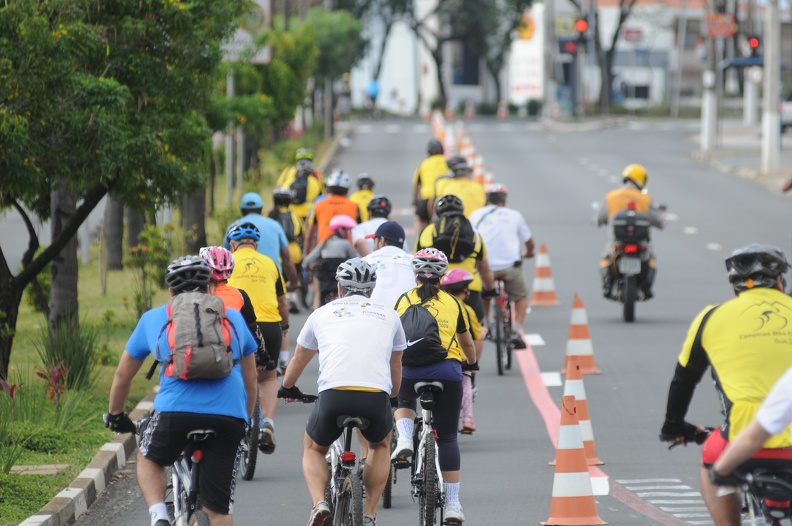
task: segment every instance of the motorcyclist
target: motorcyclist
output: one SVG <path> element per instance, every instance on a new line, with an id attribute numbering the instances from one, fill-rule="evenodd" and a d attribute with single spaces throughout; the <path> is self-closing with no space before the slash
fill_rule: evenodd
<path id="1" fill-rule="evenodd" d="M 622 172 L 624 186 L 606 193 L 604 205 L 600 206 L 597 218 L 597 227 L 607 224 L 616 213 L 629 208 L 648 216 L 651 226 L 661 229 L 665 227 L 664 211 L 666 206 L 655 204 L 646 189 L 646 185 L 648 177 L 646 168 L 638 164 L 629 164 Z M 647 257 L 642 264 L 640 285 L 645 300 L 653 297 L 652 286 L 656 273 L 656 262 L 652 245 L 647 243 L 645 253 Z M 600 264 L 603 283 L 603 293 L 606 298 L 612 298 L 614 278 L 613 253 L 614 244 L 612 241 L 607 247 Z"/>

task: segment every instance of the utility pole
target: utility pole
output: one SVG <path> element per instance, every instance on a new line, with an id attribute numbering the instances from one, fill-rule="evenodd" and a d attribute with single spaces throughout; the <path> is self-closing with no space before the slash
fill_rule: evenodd
<path id="1" fill-rule="evenodd" d="M 333 135 L 333 102 L 332 79 L 326 77 L 325 81 L 324 94 L 324 102 L 323 102 L 325 122 L 324 131 L 324 139 L 330 139 Z M 323 0 L 323 5 L 328 11 L 332 11 L 334 8 L 334 0 Z"/>
<path id="2" fill-rule="evenodd" d="M 672 95 L 671 110 L 671 117 L 676 118 L 678 117 L 680 101 L 684 58 L 685 45 L 687 29 L 688 13 L 688 0 L 684 0 L 682 11 L 679 20 L 677 34 L 677 65 L 675 73 L 674 91 Z"/>
<path id="3" fill-rule="evenodd" d="M 716 86 L 717 84 L 717 77 L 716 72 L 717 64 L 716 47 L 715 38 L 709 34 L 707 36 L 707 62 L 706 69 L 703 74 L 702 83 L 703 88 L 701 110 L 701 123 L 700 146 L 702 152 L 709 153 L 713 151 L 715 147 L 716 134 L 718 115 L 718 106 Z M 712 15 L 716 13 L 715 0 L 707 0 L 707 14 Z"/>
<path id="4" fill-rule="evenodd" d="M 779 165 L 780 137 L 780 120 L 778 107 L 779 93 L 780 59 L 780 28 L 778 0 L 768 0 L 765 9 L 764 75 L 764 87 L 762 130 L 762 147 L 761 170 L 764 174 L 777 172 Z"/>
<path id="5" fill-rule="evenodd" d="M 226 203 L 230 210 L 232 202 L 234 181 L 234 128 L 232 122 L 228 121 L 225 137 L 225 146 L 226 190 Z M 234 98 L 234 73 L 232 69 L 229 69 L 227 75 L 227 97 L 229 100 Z"/>

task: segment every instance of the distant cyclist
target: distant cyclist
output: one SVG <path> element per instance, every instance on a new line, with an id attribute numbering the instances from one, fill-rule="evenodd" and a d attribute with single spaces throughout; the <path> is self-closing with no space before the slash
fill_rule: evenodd
<path id="1" fill-rule="evenodd" d="M 389 220 L 388 218 L 392 210 L 392 205 L 390 199 L 383 195 L 376 195 L 368 202 L 366 207 L 369 215 L 369 219 L 354 227 L 352 231 L 352 240 L 355 248 L 362 257 L 367 255 L 373 250 L 374 246 L 371 235 L 374 234 L 378 227 Z"/>
<path id="2" fill-rule="evenodd" d="M 457 438 L 463 391 L 462 385 L 463 373 L 462 362 L 467 362 L 473 368 L 477 367 L 475 347 L 469 330 L 469 322 L 464 308 L 457 299 L 439 288 L 440 280 L 448 268 L 447 258 L 443 253 L 433 248 L 418 251 L 413 257 L 412 264 L 418 286 L 401 296 L 394 307 L 401 317 L 414 305 L 419 305 L 435 318 L 440 341 L 431 354 L 422 352 L 420 356 L 412 356 L 412 352 L 429 334 L 413 333 L 409 324 L 402 320 L 408 345 L 402 358 L 403 378 L 398 399 L 399 406 L 395 413 L 396 422 L 399 438 L 391 459 L 406 459 L 413 455 L 413 436 L 417 396 L 415 386 L 418 381 L 442 381 L 443 391 L 436 396 L 433 412 L 439 455 L 439 465 L 443 476 L 446 501 L 442 515 L 446 520 L 465 521 L 459 497 L 461 460 Z M 413 364 L 426 362 L 431 357 L 433 361 L 420 365 Z"/>
<path id="3" fill-rule="evenodd" d="M 428 205 L 435 200 L 434 184 L 437 178 L 446 174 L 450 171 L 445 158 L 443 145 L 438 139 L 433 139 L 428 142 L 427 149 L 428 157 L 421 162 L 413 177 L 412 202 L 415 207 L 415 223 L 416 231 L 420 232 L 431 222 L 431 216 Z"/>
<path id="4" fill-rule="evenodd" d="M 523 327 L 528 305 L 528 289 L 523 272 L 522 265 L 523 259 L 534 257 L 534 241 L 531 231 L 521 213 L 506 206 L 508 191 L 503 184 L 491 184 L 486 187 L 488 205 L 474 212 L 471 216 L 471 222 L 482 238 L 487 249 L 489 266 L 495 278 L 503 280 L 509 299 L 515 303 L 514 321 L 517 330 L 511 336 L 516 348 L 525 349 L 526 345 L 524 338 Z"/>
<path id="5" fill-rule="evenodd" d="M 352 229 L 357 223 L 349 216 L 341 214 L 334 217 L 330 220 L 329 225 L 332 235 L 323 241 L 305 256 L 304 263 L 307 267 L 315 270 L 319 285 L 319 293 L 320 300 L 317 306 L 323 305 L 335 298 L 337 287 L 335 276 L 339 264 L 358 255 L 352 247 L 349 237 Z"/>
<path id="6" fill-rule="evenodd" d="M 460 156 L 454 156 L 448 160 L 448 165 L 451 171 L 451 176 L 438 178 L 435 182 L 435 200 L 447 195 L 456 195 L 461 199 L 464 205 L 463 211 L 465 216 L 470 218 L 472 213 L 486 205 L 486 195 L 482 185 L 473 179 L 473 171 L 466 159 Z M 429 212 L 430 218 L 433 212 L 439 214 L 433 208 L 430 201 Z"/>
<path id="7" fill-rule="evenodd" d="M 348 174 L 340 170 L 331 173 L 327 178 L 327 184 L 328 194 L 326 198 L 316 202 L 306 224 L 306 230 L 304 246 L 305 253 L 310 253 L 316 245 L 321 243 L 333 234 L 330 224 L 331 219 L 338 215 L 347 215 L 357 222 L 359 215 L 359 209 L 357 204 L 347 198 L 347 194 L 351 184 L 351 180 Z"/>
<path id="8" fill-rule="evenodd" d="M 359 215 L 361 222 L 369 221 L 369 213 L 367 207 L 368 203 L 375 195 L 373 191 L 375 184 L 374 177 L 367 173 L 362 173 L 357 176 L 356 181 L 357 191 L 349 195 L 349 199 L 357 204 L 359 209 Z"/>
<path id="9" fill-rule="evenodd" d="M 295 267 L 299 282 L 302 286 L 304 278 L 302 268 L 304 228 L 304 223 L 298 214 L 289 208 L 294 192 L 287 188 L 278 187 L 273 192 L 273 208 L 266 216 L 278 222 L 283 229 L 287 239 L 290 255 Z M 298 291 L 288 294 L 287 302 L 291 313 L 295 314 L 299 312 Z"/>
<path id="10" fill-rule="evenodd" d="M 369 452 L 362 476 L 366 492 L 363 525 L 375 526 L 378 501 L 388 479 L 390 466 L 389 450 L 392 427 L 391 399 L 397 395 L 401 379 L 401 355 L 406 346 L 404 333 L 398 316 L 393 309 L 368 301 L 378 278 L 373 268 L 358 257 L 344 262 L 337 269 L 337 299 L 313 312 L 309 317 L 298 337 L 294 356 L 284 375 L 279 397 L 289 400 L 299 400 L 302 394 L 295 384 L 314 355 L 319 357 L 318 399 L 309 418 L 304 438 L 303 471 L 313 505 L 308 526 L 329 526 L 332 522 L 332 513 L 325 499 L 325 492 L 330 476 L 325 456 L 330 446 L 343 433 L 336 420 L 343 415 L 362 417 L 369 421 L 368 427 L 361 432 L 369 444 Z"/>
<path id="11" fill-rule="evenodd" d="M 415 277 L 412 268 L 413 255 L 404 251 L 405 233 L 403 228 L 397 222 L 388 221 L 381 224 L 373 235 L 374 251 L 362 259 L 377 269 L 377 284 L 371 296 L 371 300 L 387 306 L 392 307 L 399 296 L 416 286 Z"/>
<path id="12" fill-rule="evenodd" d="M 716 526 L 738 526 L 740 522 L 740 504 L 738 495 L 717 496 L 717 487 L 709 481 L 708 468 L 717 460 L 730 441 L 749 424 L 773 385 L 792 364 L 792 356 L 788 339 L 778 337 L 778 331 L 786 330 L 792 311 L 792 299 L 783 292 L 786 284 L 785 273 L 791 268 L 783 252 L 774 246 L 753 244 L 737 250 L 725 261 L 729 280 L 737 296 L 717 306 L 708 306 L 695 317 L 683 345 L 669 390 L 665 421 L 661 431 L 661 440 L 674 443 L 685 443 L 703 429 L 684 421 L 696 386 L 710 366 L 726 420 L 720 429 L 710 434 L 703 446 L 700 474 L 701 493 Z M 763 445 L 772 452 L 765 457 L 785 458 L 789 456 L 792 440 L 789 427 L 785 432 L 774 436 Z"/>
<path id="13" fill-rule="evenodd" d="M 137 480 L 149 510 L 152 526 L 170 526 L 165 500 L 166 488 L 165 468 L 177 460 L 188 443 L 187 432 L 198 429 L 214 429 L 217 436 L 202 443 L 205 455 L 199 477 L 200 500 L 212 526 L 231 526 L 235 480 L 246 424 L 250 419 L 256 399 L 256 376 L 254 355 L 257 345 L 249 331 L 243 329 L 245 322 L 240 313 L 226 308 L 225 314 L 232 325 L 239 329 L 230 331 L 232 357 L 238 362 L 227 376 L 217 379 L 184 380 L 166 373 L 166 362 L 160 370 L 159 384 L 150 421 L 140 440 L 137 456 Z M 163 329 L 168 319 L 167 304 L 144 313 L 128 341 L 117 368 L 110 391 L 108 413 L 103 416 L 106 427 L 118 433 L 133 433 L 135 425 L 124 410 L 134 377 L 149 355 L 169 349 L 169 332 Z M 176 259 L 168 266 L 165 279 L 173 298 L 185 293 L 207 293 L 212 270 L 199 256 L 187 256 Z"/>

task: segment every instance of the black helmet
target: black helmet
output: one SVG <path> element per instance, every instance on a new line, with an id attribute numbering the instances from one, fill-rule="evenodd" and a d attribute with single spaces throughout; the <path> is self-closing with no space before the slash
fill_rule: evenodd
<path id="1" fill-rule="evenodd" d="M 392 205 L 389 199 L 384 195 L 377 195 L 368 202 L 367 207 L 371 217 L 382 217 L 387 218 L 390 214 L 392 210 Z"/>
<path id="2" fill-rule="evenodd" d="M 466 175 L 472 173 L 472 169 L 465 158 L 461 156 L 453 156 L 447 160 L 447 163 L 454 176 Z"/>
<path id="3" fill-rule="evenodd" d="M 453 212 L 462 213 L 464 210 L 464 205 L 461 199 L 457 195 L 449 194 L 439 197 L 435 203 L 435 210 L 438 216 L 441 216 L 447 213 Z"/>
<path id="4" fill-rule="evenodd" d="M 428 142 L 427 148 L 427 153 L 430 155 L 436 155 L 440 154 L 441 156 L 444 152 L 443 144 L 437 139 L 433 139 Z"/>
<path id="5" fill-rule="evenodd" d="M 289 206 L 292 202 L 294 195 L 294 191 L 288 188 L 283 187 L 279 187 L 274 189 L 273 194 L 273 199 L 275 206 Z"/>
<path id="6" fill-rule="evenodd" d="M 375 183 L 374 179 L 370 174 L 366 173 L 362 173 L 357 176 L 356 181 L 357 187 L 362 190 L 366 189 L 370 190 L 374 188 Z"/>
<path id="7" fill-rule="evenodd" d="M 206 262 L 201 257 L 192 255 L 181 257 L 171 262 L 167 268 L 165 279 L 167 286 L 176 294 L 184 292 L 205 291 L 212 274 L 212 270 Z"/>
<path id="8" fill-rule="evenodd" d="M 736 292 L 758 287 L 771 288 L 775 286 L 776 278 L 782 275 L 791 268 L 783 252 L 777 247 L 769 245 L 752 244 L 734 251 L 725 261 L 729 279 Z"/>

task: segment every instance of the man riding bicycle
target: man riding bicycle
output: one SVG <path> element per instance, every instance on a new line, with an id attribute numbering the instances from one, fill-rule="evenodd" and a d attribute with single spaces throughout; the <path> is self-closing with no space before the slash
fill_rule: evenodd
<path id="1" fill-rule="evenodd" d="M 135 432 L 135 426 L 124 409 L 133 378 L 150 353 L 163 363 L 159 378 L 160 388 L 154 401 L 154 411 L 145 432 L 141 437 L 137 457 L 137 480 L 149 509 L 152 526 L 170 526 L 165 500 L 166 483 L 165 467 L 174 463 L 188 443 L 187 433 L 196 429 L 213 429 L 217 435 L 202 443 L 205 455 L 199 477 L 200 500 L 212 526 L 231 526 L 235 478 L 246 424 L 250 419 L 256 399 L 256 374 L 254 353 L 258 347 L 239 312 L 226 308 L 225 314 L 232 326 L 230 346 L 235 364 L 229 374 L 223 378 L 187 380 L 168 374 L 169 332 L 164 328 L 168 319 L 168 304 L 144 313 L 131 336 L 122 355 L 111 386 L 108 413 L 104 415 L 105 426 L 121 434 Z M 186 293 L 206 294 L 212 270 L 199 256 L 186 256 L 173 261 L 168 267 L 165 280 L 173 298 Z"/>
<path id="2" fill-rule="evenodd" d="M 362 477 L 365 488 L 364 524 L 376 526 L 376 508 L 390 472 L 390 440 L 392 428 L 391 398 L 395 398 L 400 388 L 402 352 L 407 346 L 399 315 L 390 307 L 368 301 L 377 280 L 375 269 L 358 257 L 341 263 L 336 273 L 338 298 L 313 312 L 307 320 L 298 338 L 294 356 L 287 367 L 278 396 L 287 400 L 301 400 L 302 394 L 295 384 L 314 355 L 319 355 L 318 399 L 308 420 L 304 437 L 303 472 L 313 505 L 308 526 L 323 526 L 332 523 L 331 511 L 325 499 L 325 489 L 330 478 L 325 456 L 333 442 L 341 436 L 343 430 L 337 425 L 337 417 L 345 415 L 364 418 L 369 421 L 368 428 L 361 430 L 370 447 Z"/>
<path id="3" fill-rule="evenodd" d="M 778 338 L 777 332 L 785 328 L 792 313 L 792 298 L 783 293 L 786 282 L 784 274 L 791 268 L 782 251 L 774 246 L 753 244 L 737 250 L 726 261 L 729 280 L 737 297 L 716 306 L 709 306 L 697 315 L 688 331 L 669 391 L 665 421 L 661 431 L 661 440 L 674 443 L 685 443 L 704 430 L 686 422 L 685 417 L 696 386 L 710 365 L 726 418 L 720 429 L 710 434 L 703 446 L 700 485 L 702 495 L 716 526 L 738 526 L 740 522 L 740 503 L 737 495 L 717 496 L 717 487 L 710 481 L 708 470 L 735 436 L 750 423 L 768 392 L 784 371 L 792 365 L 792 353 L 787 338 Z M 792 439 L 788 431 L 773 437 L 765 443 L 765 454 L 773 458 L 790 458 Z"/>

